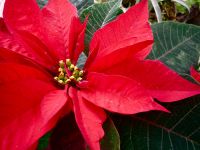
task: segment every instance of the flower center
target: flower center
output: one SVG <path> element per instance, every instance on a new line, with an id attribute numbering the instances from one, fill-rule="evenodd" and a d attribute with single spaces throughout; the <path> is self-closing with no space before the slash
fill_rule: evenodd
<path id="1" fill-rule="evenodd" d="M 68 84 L 74 86 L 83 79 L 84 71 L 79 69 L 78 67 L 73 64 L 72 64 L 70 59 L 66 59 L 65 63 L 62 59 L 61 61 L 60 59 L 59 64 L 58 72 L 59 72 L 58 76 L 54 77 L 54 78 L 59 84 L 64 85 Z"/>

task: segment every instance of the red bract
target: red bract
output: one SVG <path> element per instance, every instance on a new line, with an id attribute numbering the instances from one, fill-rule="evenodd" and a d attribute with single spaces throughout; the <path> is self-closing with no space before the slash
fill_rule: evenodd
<path id="1" fill-rule="evenodd" d="M 0 44 L 0 106 L 1 110 L 0 117 L 0 149 L 5 150 L 12 150 L 16 149 L 23 150 L 35 148 L 38 139 L 53 127 L 59 118 L 66 114 L 70 111 L 74 112 L 77 124 L 84 138 L 91 150 L 100 150 L 99 140 L 105 135 L 102 126 L 106 118 L 106 114 L 103 109 L 113 112 L 124 114 L 133 114 L 153 110 L 157 110 L 168 111 L 154 100 L 155 98 L 162 102 L 168 102 L 177 101 L 200 93 L 200 87 L 187 81 L 171 70 L 158 60 L 144 60 L 151 50 L 153 41 L 152 32 L 148 23 L 148 19 L 147 0 L 145 0 L 131 8 L 124 14 L 120 15 L 117 19 L 95 32 L 90 44 L 90 49 L 89 56 L 82 71 L 74 66 L 76 63 L 80 54 L 84 49 L 84 36 L 86 24 L 79 21 L 76 8 L 65 0 L 49 0 L 49 2 L 41 11 L 34 0 L 27 0 L 22 2 L 19 0 L 5 0 L 4 19 L 1 19 Z"/>
<path id="2" fill-rule="evenodd" d="M 200 82 L 200 72 L 197 71 L 197 69 L 196 71 L 194 67 L 191 67 L 190 69 L 190 73 L 193 78 L 197 81 Z"/>

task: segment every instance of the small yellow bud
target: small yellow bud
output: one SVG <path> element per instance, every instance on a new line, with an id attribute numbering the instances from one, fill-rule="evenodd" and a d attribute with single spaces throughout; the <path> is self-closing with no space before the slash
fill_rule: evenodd
<path id="1" fill-rule="evenodd" d="M 79 77 L 80 75 L 82 78 L 84 71 L 82 69 L 79 73 Z"/>
<path id="2" fill-rule="evenodd" d="M 59 83 L 62 84 L 64 83 L 63 80 L 58 80 Z"/>
<path id="3" fill-rule="evenodd" d="M 69 78 L 70 80 L 74 80 L 76 78 L 74 76 L 70 76 Z"/>
<path id="4" fill-rule="evenodd" d="M 76 66 L 74 66 L 74 70 L 78 70 L 78 67 Z"/>
<path id="5" fill-rule="evenodd" d="M 67 79 L 66 82 L 67 83 L 71 82 L 71 79 Z"/>
<path id="6" fill-rule="evenodd" d="M 59 62 L 59 66 L 62 68 L 64 68 L 65 64 L 63 60 L 60 60 Z"/>
<path id="7" fill-rule="evenodd" d="M 56 80 L 57 82 L 58 78 L 57 75 L 55 78 L 54 76 L 54 80 Z"/>
<path id="8" fill-rule="evenodd" d="M 58 68 L 59 73 L 60 72 L 63 72 L 65 70 L 62 68 Z"/>
<path id="9" fill-rule="evenodd" d="M 79 69 L 78 67 L 73 64 L 72 63 L 70 59 L 66 59 L 65 61 L 61 60 L 59 61 L 59 65 L 60 67 L 58 69 L 58 74 L 59 72 L 58 76 L 54 77 L 54 81 L 55 80 L 60 84 L 64 85 L 67 84 L 71 84 L 73 86 L 78 82 L 82 80 L 83 80 L 83 76 L 85 72 L 84 71 Z"/>
<path id="10" fill-rule="evenodd" d="M 77 79 L 78 82 L 82 80 L 81 76 L 80 78 L 79 76 Z"/>
<path id="11" fill-rule="evenodd" d="M 71 60 L 70 59 L 66 59 L 66 64 L 69 68 L 71 65 Z"/>
<path id="12" fill-rule="evenodd" d="M 60 72 L 59 76 L 64 76 L 65 75 L 64 72 Z"/>
<path id="13" fill-rule="evenodd" d="M 74 70 L 73 72 L 73 76 L 76 77 L 80 76 L 79 75 L 79 70 Z"/>
<path id="14" fill-rule="evenodd" d="M 69 68 L 71 72 L 72 71 L 73 71 L 75 66 L 72 64 L 71 64 Z"/>

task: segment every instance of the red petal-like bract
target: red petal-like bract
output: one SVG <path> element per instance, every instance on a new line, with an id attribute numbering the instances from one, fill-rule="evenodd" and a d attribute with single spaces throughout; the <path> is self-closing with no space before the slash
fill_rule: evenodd
<path id="1" fill-rule="evenodd" d="M 70 31 L 71 20 L 75 17 L 77 17 L 77 11 L 75 7 L 68 1 L 64 0 L 49 0 L 48 4 L 42 9 L 42 14 L 44 26 L 46 26 L 45 32 L 47 32 L 49 37 L 46 37 L 48 41 L 48 45 L 51 46 L 59 57 L 59 59 L 65 59 L 67 55 L 67 57 L 69 57 L 68 44 L 69 39 L 70 39 L 69 35 Z"/>
<path id="2" fill-rule="evenodd" d="M 27 57 L 33 60 L 42 65 L 49 67 L 49 65 L 54 66 L 56 61 L 57 64 L 57 61 L 56 56 L 51 50 L 46 48 L 43 43 L 47 41 L 46 38 L 47 37 L 43 23 L 43 17 L 42 17 L 40 9 L 35 0 L 27 0 L 23 2 L 19 0 L 6 0 L 5 3 L 4 10 L 3 14 L 4 20 L 9 31 L 10 32 L 4 33 L 7 34 L 7 37 L 10 33 L 10 38 L 8 39 L 12 44 L 14 48 L 10 49 L 11 50 Z M 51 56 L 54 56 L 55 63 L 52 63 L 53 60 Z M 43 42 L 39 41 L 43 39 Z M 18 44 L 13 44 L 16 43 L 17 40 Z M 4 46 L 4 48 L 8 48 L 6 47 Z"/>
<path id="3" fill-rule="evenodd" d="M 4 20 L 3 18 L 0 18 L 0 28 L 1 32 L 8 32 L 7 26 L 5 25 Z"/>
<path id="4" fill-rule="evenodd" d="M 9 50 L 10 51 L 14 52 L 26 57 L 28 59 L 30 59 L 38 63 L 39 64 L 44 66 L 49 69 L 57 63 L 57 60 L 55 56 L 55 60 L 52 59 L 52 55 L 49 50 L 40 40 L 40 39 L 33 34 L 28 31 L 30 30 L 25 30 L 26 28 L 23 30 L 12 30 L 9 28 L 12 31 L 4 30 L 1 27 L 0 29 L 0 46 Z M 8 11 L 6 14 L 10 14 L 9 13 L 9 10 L 6 9 L 7 2 L 9 5 L 9 1 L 6 1 L 4 12 Z M 5 15 L 4 19 L 4 21 L 6 17 L 9 20 L 7 15 Z M 1 26 L 4 25 L 4 22 L 1 22 Z M 9 26 L 9 22 L 8 25 L 6 24 L 8 26 Z M 15 10 L 14 8 L 13 12 Z"/>
<path id="5" fill-rule="evenodd" d="M 21 50 L 17 52 L 33 60 L 42 65 L 47 67 L 50 70 L 54 70 L 49 66 L 55 66 L 58 61 L 62 59 L 71 58 L 75 64 L 77 60 L 79 55 L 84 49 L 84 36 L 86 25 L 86 23 L 82 23 L 78 20 L 77 15 L 77 11 L 75 7 L 68 1 L 64 0 L 50 0 L 46 6 L 41 11 L 35 1 L 31 0 L 26 0 L 28 1 L 22 3 L 20 0 L 7 0 L 5 3 L 4 15 L 4 19 L 7 26 L 9 30 L 12 35 L 11 39 L 9 39 L 12 43 L 17 40 L 19 44 L 16 46 L 18 47 L 22 45 L 26 48 Z M 76 53 L 73 51 L 76 50 Z"/>
<path id="6" fill-rule="evenodd" d="M 3 17 L 10 32 L 12 33 L 16 30 L 23 30 L 28 31 L 35 35 L 39 36 L 41 32 L 42 28 L 41 29 L 41 24 L 40 9 L 35 0 L 27 0 L 22 2 L 21 0 L 6 0 L 4 6 Z"/>
<path id="7" fill-rule="evenodd" d="M 73 64 L 76 64 L 80 54 L 81 54 L 82 51 L 83 53 L 84 47 L 84 39 L 85 31 L 86 27 L 87 19 L 86 19 L 85 23 L 81 24 L 80 20 L 78 18 L 74 17 L 72 20 L 72 22 L 70 28 L 71 29 L 69 35 L 68 46 L 69 52 L 69 56 L 71 59 Z"/>
<path id="8" fill-rule="evenodd" d="M 32 54 L 29 53 L 28 50 L 26 50 L 23 46 L 19 44 L 17 40 L 10 34 L 8 30 L 4 30 L 4 28 L 0 28 L 0 45 L 1 49 L 3 48 L 8 50 L 6 51 L 11 51 L 15 53 L 17 53 L 26 57 L 34 60 L 35 59 L 32 55 Z M 2 20 L 1 25 L 1 26 L 5 26 L 4 22 Z M 1 52 L 0 54 L 3 55 Z"/>
<path id="9" fill-rule="evenodd" d="M 76 91 L 76 89 L 71 88 L 70 95 L 73 100 L 74 106 L 74 110 L 76 121 L 81 132 L 86 141 L 89 146 L 91 150 L 100 150 L 99 140 L 104 136 L 104 132 L 102 128 L 102 125 L 106 118 L 106 115 L 104 111 L 100 108 L 92 104 L 86 100 L 82 98 L 80 94 Z"/>
<path id="10" fill-rule="evenodd" d="M 164 64 L 157 60 L 149 60 L 137 61 L 132 59 L 127 59 L 128 63 L 126 61 L 118 63 L 112 67 L 101 69 L 100 72 L 107 74 L 113 75 L 117 75 L 116 74 L 128 77 L 138 82 L 148 93 L 150 95 L 154 98 L 156 98 L 160 101 L 165 102 L 171 102 L 180 100 L 200 93 L 200 89 L 199 86 L 192 83 L 184 79 L 179 75 L 175 72 L 166 67 Z M 102 65 L 107 66 L 103 64 L 102 62 Z"/>
<path id="11" fill-rule="evenodd" d="M 147 41 L 137 43 L 130 47 L 125 48 L 123 51 L 119 50 L 112 52 L 112 53 L 105 56 L 100 59 L 96 59 L 96 61 L 92 61 L 92 56 L 88 58 L 87 63 L 86 61 L 86 66 L 87 70 L 94 72 L 100 72 L 102 70 L 108 70 L 114 66 L 120 65 L 121 63 L 125 63 L 125 65 L 127 65 L 136 59 L 137 59 L 138 55 L 139 57 L 141 53 L 140 54 L 141 49 L 144 50 L 144 49 L 149 50 L 150 47 L 148 45 L 152 42 L 147 40 Z M 92 54 L 93 56 L 93 53 Z"/>
<path id="12" fill-rule="evenodd" d="M 47 82 L 52 82 L 51 79 L 52 81 L 50 74 L 44 71 L 41 71 L 39 68 L 37 69 L 33 67 L 26 65 L 15 63 L 7 63 L 1 62 L 0 65 L 0 73 L 1 71 L 0 78 L 0 86 L 4 86 L 1 84 L 13 83 L 19 81 L 21 81 L 31 79 L 35 79 Z"/>
<path id="13" fill-rule="evenodd" d="M 30 148 L 41 136 L 53 127 L 60 116 L 59 114 L 61 109 L 66 102 L 66 97 L 64 97 L 64 92 L 60 97 L 58 92 L 46 95 L 55 88 L 44 81 L 29 79 L 27 80 L 13 82 L 9 82 L 0 86 L 1 94 L 0 92 L 1 102 L 1 110 L 0 119 L 1 117 L 0 126 L 0 148 L 3 150 L 12 150 L 16 149 L 23 150 Z M 6 92 L 9 91 L 10 93 Z"/>
<path id="14" fill-rule="evenodd" d="M 77 17 L 77 10 L 69 1 L 63 0 L 50 0 L 46 6 L 41 11 L 36 2 L 32 0 L 28 0 L 22 3 L 20 0 L 5 0 L 4 19 L 1 19 L 0 30 L 0 69 L 2 73 L 0 76 L 1 102 L 2 108 L 0 138 L 1 139 L 0 148 L 5 150 L 14 149 L 18 149 L 22 150 L 29 149 L 34 149 L 37 145 L 37 140 L 49 130 L 50 130 L 60 117 L 61 108 L 65 105 L 64 113 L 69 112 L 70 106 L 66 108 L 67 94 L 63 91 L 58 91 L 53 82 L 53 76 L 47 72 L 54 72 L 56 68 L 55 67 L 59 60 L 69 58 L 75 63 L 78 59 L 79 55 L 84 49 L 84 35 L 86 26 L 86 22 L 82 24 Z M 12 128 L 11 132 L 7 133 Z"/>
<path id="15" fill-rule="evenodd" d="M 62 108 L 66 103 L 67 99 L 63 91 L 55 91 L 56 89 L 51 82 L 50 78 L 48 73 L 43 72 L 30 66 L 14 63 L 0 63 L 0 95 L 1 99 L 0 128 L 0 149 L 5 150 L 12 150 L 17 149 L 22 150 L 29 149 L 40 137 L 54 126 L 56 122 L 60 117 Z"/>
<path id="16" fill-rule="evenodd" d="M 140 83 L 136 81 L 126 77 L 118 75 L 108 75 L 97 73 L 89 73 L 88 78 L 88 86 L 86 89 L 82 89 L 80 92 L 83 97 L 93 103 L 110 111 L 116 112 L 124 114 L 133 114 L 146 111 L 155 110 L 160 110 L 167 111 L 165 108 L 155 102 L 154 102 L 153 98 L 149 94 L 147 90 L 142 87 Z"/>
<path id="17" fill-rule="evenodd" d="M 127 48 L 131 48 L 135 44 L 139 42 L 148 41 L 152 41 L 146 45 L 151 47 L 153 43 L 153 37 L 152 32 L 148 23 L 148 4 L 147 6 L 148 1 L 147 0 L 143 0 L 143 1 L 131 8 L 124 14 L 120 15 L 117 19 L 112 22 L 108 24 L 104 27 L 95 32 L 90 44 L 90 53 L 94 51 L 98 46 L 98 53 L 96 57 L 96 59 L 98 59 L 113 52 L 118 50 L 122 51 L 126 49 Z M 151 48 L 147 49 L 141 49 L 139 53 L 140 53 L 139 59 L 142 59 L 146 57 L 150 52 Z M 134 51 L 134 48 L 132 48 L 132 51 Z"/>
<path id="18" fill-rule="evenodd" d="M 29 148 L 33 144 L 56 123 L 60 116 L 58 114 L 65 103 L 67 99 L 63 92 L 57 91 L 53 91 L 57 89 L 53 85 L 49 80 L 49 76 L 39 70 L 26 66 L 18 64 L 9 63 L 1 63 L 0 66 L 1 71 L 0 80 L 1 113 L 0 114 L 0 149 L 4 150 L 11 150 L 15 149 L 24 150 Z M 51 94 L 48 93 L 51 92 Z"/>
<path id="19" fill-rule="evenodd" d="M 190 69 L 190 73 L 191 75 L 196 81 L 200 82 L 200 73 L 197 71 L 196 71 L 194 67 L 192 67 Z"/>

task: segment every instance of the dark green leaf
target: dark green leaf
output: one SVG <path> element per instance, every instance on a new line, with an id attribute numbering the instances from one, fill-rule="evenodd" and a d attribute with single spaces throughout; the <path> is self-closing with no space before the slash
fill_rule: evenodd
<path id="1" fill-rule="evenodd" d="M 119 0 L 112 0 L 112 1 L 99 4 L 94 4 L 89 7 L 83 11 L 82 11 L 80 16 L 82 21 L 83 20 L 88 16 L 89 16 L 89 18 L 86 31 L 86 35 L 85 42 L 87 48 L 88 46 L 90 41 L 93 35 L 96 30 L 102 27 L 106 24 L 112 20 L 116 18 L 116 16 L 123 12 L 122 11 L 120 7 L 121 5 L 121 1 Z"/>
<path id="2" fill-rule="evenodd" d="M 121 150 L 200 150 L 200 96 L 197 96 L 183 101 L 172 103 L 167 105 L 167 108 L 172 112 L 170 113 L 159 112 L 153 111 L 155 112 L 142 113 L 138 115 L 135 115 L 131 117 L 117 117 L 116 122 L 120 136 L 121 140 Z"/>
<path id="3" fill-rule="evenodd" d="M 40 138 L 38 146 L 37 150 L 38 149 L 39 150 L 43 150 L 47 149 L 47 148 L 49 144 L 49 139 L 51 135 L 51 132 L 49 132 L 46 134 L 41 138 Z"/>
<path id="4" fill-rule="evenodd" d="M 180 74 L 184 76 L 184 75 L 189 76 L 189 68 L 193 65 L 197 65 L 198 60 L 200 55 L 200 27 L 188 24 L 184 24 L 171 22 L 163 22 L 165 23 L 156 24 L 152 25 L 152 27 L 154 35 L 154 45 L 152 53 L 148 56 L 150 57 L 148 58 L 161 60 L 163 62 L 168 66 Z"/>
<path id="5" fill-rule="evenodd" d="M 43 8 L 46 4 L 48 1 L 49 0 L 36 0 L 38 4 L 40 7 L 41 8 Z"/>
<path id="6" fill-rule="evenodd" d="M 113 122 L 109 117 L 106 122 L 105 122 L 103 126 L 105 134 L 104 138 L 101 141 L 101 150 L 120 150 L 120 138 L 117 130 Z"/>

